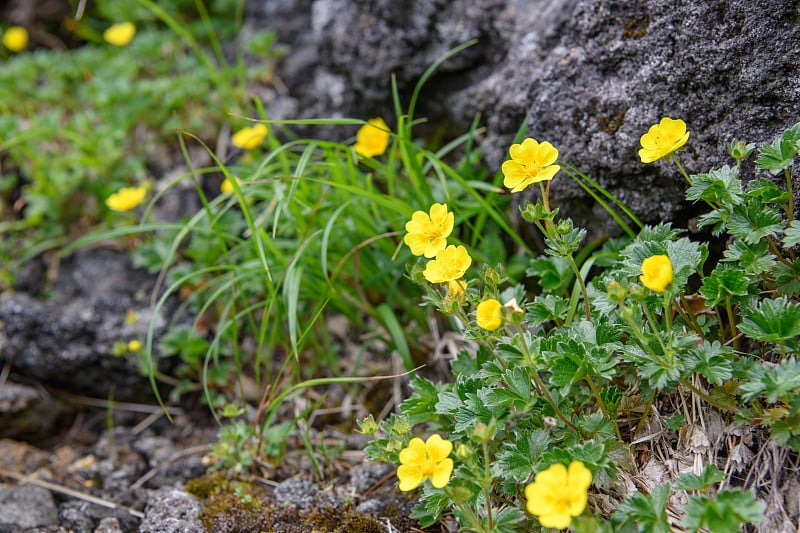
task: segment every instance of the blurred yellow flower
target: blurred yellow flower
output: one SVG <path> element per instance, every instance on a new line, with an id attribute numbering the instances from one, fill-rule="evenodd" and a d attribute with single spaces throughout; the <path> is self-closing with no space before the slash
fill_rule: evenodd
<path id="1" fill-rule="evenodd" d="M 140 351 L 142 346 L 140 341 L 136 340 L 132 340 L 128 342 L 127 347 L 129 352 L 136 353 Z"/>
<path id="2" fill-rule="evenodd" d="M 448 212 L 446 204 L 434 203 L 430 209 L 430 214 L 420 211 L 413 212 L 411 221 L 407 222 L 405 227 L 408 232 L 403 241 L 408 245 L 414 255 L 418 256 L 423 255 L 427 258 L 433 258 L 440 251 L 446 247 L 446 239 L 453 230 L 454 222 L 454 214 Z"/>
<path id="3" fill-rule="evenodd" d="M 412 438 L 407 447 L 399 452 L 400 465 L 397 470 L 397 475 L 400 481 L 399 487 L 401 491 L 409 491 L 415 489 L 426 479 L 430 478 L 433 486 L 437 488 L 442 488 L 448 483 L 454 467 L 453 460 L 448 457 L 453 449 L 453 445 L 450 441 L 442 439 L 440 435 L 434 433 L 424 442 L 419 438 Z"/>
<path id="4" fill-rule="evenodd" d="M 664 255 L 655 255 L 645 259 L 642 264 L 642 274 L 639 278 L 644 286 L 656 292 L 663 292 L 666 288 L 673 280 L 673 271 L 671 262 L 668 256 Z"/>
<path id="5" fill-rule="evenodd" d="M 650 163 L 658 160 L 674 152 L 686 144 L 690 133 L 687 131 L 685 122 L 680 119 L 675 120 L 668 117 L 663 117 L 659 123 L 650 127 L 649 131 L 640 137 L 640 143 L 643 148 L 638 151 L 640 159 L 644 163 Z"/>
<path id="6" fill-rule="evenodd" d="M 230 179 L 226 178 L 220 185 L 220 191 L 223 193 L 228 193 L 233 191 L 234 189 Z M 241 180 L 237 177 L 234 177 L 235 181 L 236 179 L 237 184 L 241 184 Z"/>
<path id="7" fill-rule="evenodd" d="M 268 129 L 264 123 L 258 123 L 250 127 L 246 127 L 233 134 L 232 143 L 237 147 L 243 149 L 252 149 L 260 145 L 268 133 Z"/>
<path id="8" fill-rule="evenodd" d="M 134 187 L 130 188 L 123 188 L 108 197 L 105 202 L 108 207 L 115 211 L 128 211 L 133 209 L 141 203 L 146 195 L 147 189 L 144 187 Z"/>
<path id="9" fill-rule="evenodd" d="M 12 26 L 4 33 L 2 41 L 5 48 L 13 52 L 21 52 L 27 47 L 29 36 L 27 31 L 24 27 L 18 26 Z"/>
<path id="10" fill-rule="evenodd" d="M 478 326 L 483 329 L 490 331 L 493 331 L 499 328 L 503 324 L 502 313 L 502 306 L 498 300 L 491 298 L 479 303 L 476 309 L 476 318 Z"/>
<path id="11" fill-rule="evenodd" d="M 504 162 L 501 168 L 504 175 L 504 186 L 511 189 L 511 193 L 520 192 L 533 183 L 551 180 L 561 167 L 555 164 L 558 157 L 558 150 L 548 142 L 539 142 L 531 138 L 525 138 L 521 144 L 512 144 L 509 150 L 511 159 Z"/>
<path id="12" fill-rule="evenodd" d="M 591 472 L 579 461 L 573 461 L 568 468 L 559 463 L 551 466 L 547 469 L 537 474 L 533 483 L 528 484 L 525 488 L 525 496 L 527 500 L 527 510 L 532 514 L 537 516 L 541 525 L 548 528 L 563 529 L 569 526 L 574 516 L 579 516 L 585 509 L 587 502 L 587 492 L 592 480 Z"/>
<path id="13" fill-rule="evenodd" d="M 106 29 L 103 33 L 104 40 L 110 44 L 121 47 L 127 45 L 133 38 L 136 32 L 136 28 L 134 24 L 130 22 L 119 22 L 121 23 L 116 23 Z"/>
<path id="14" fill-rule="evenodd" d="M 365 157 L 371 157 L 378 156 L 384 153 L 388 147 L 390 136 L 389 132 L 390 128 L 382 118 L 379 117 L 368 120 L 356 133 L 356 141 L 353 147 L 357 153 Z"/>
<path id="15" fill-rule="evenodd" d="M 426 280 L 432 283 L 445 283 L 462 278 L 471 264 L 472 260 L 469 254 L 464 246 L 458 246 L 450 245 L 443 250 L 437 253 L 435 259 L 428 262 L 423 274 Z"/>

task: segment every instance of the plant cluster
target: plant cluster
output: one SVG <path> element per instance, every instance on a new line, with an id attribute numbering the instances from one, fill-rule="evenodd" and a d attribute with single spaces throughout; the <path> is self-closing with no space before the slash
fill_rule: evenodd
<path id="1" fill-rule="evenodd" d="M 703 413 L 713 412 L 748 432 L 767 431 L 776 444 L 800 451 L 800 366 L 798 362 L 800 327 L 800 260 L 796 255 L 800 224 L 795 218 L 791 170 L 800 148 L 800 123 L 758 149 L 757 169 L 785 177 L 785 190 L 766 177 L 754 177 L 743 185 L 740 162 L 750 157 L 756 145 L 732 141 L 728 150 L 736 163 L 693 176 L 685 172 L 676 153 L 690 138 L 684 121 L 665 118 L 642 136 L 641 162 L 674 161 L 688 182 L 687 199 L 710 207 L 698 220 L 725 248 L 712 258 L 708 243 L 691 240 L 669 224 L 643 226 L 632 212 L 593 180 L 561 159 L 552 144 L 528 138 L 510 147 L 510 159 L 503 164 L 504 185 L 514 193 L 538 185 L 540 195 L 520 208 L 522 217 L 543 232 L 546 255 L 530 257 L 525 279 L 510 280 L 498 262 L 472 266 L 468 247 L 445 244 L 464 220 L 457 202 L 433 203 L 429 212 L 416 211 L 406 226 L 405 242 L 419 259 L 409 267 L 409 277 L 426 289 L 426 302 L 444 314 L 475 346 L 451 360 L 452 384 L 412 378 L 412 393 L 395 414 L 378 424 L 370 418 L 362 422 L 362 432 L 376 434 L 368 449 L 372 458 L 398 464 L 399 490 L 422 488 L 414 516 L 426 527 L 450 512 L 464 530 L 482 533 L 572 528 L 576 531 L 670 531 L 679 524 L 688 531 L 736 532 L 744 523 L 760 523 L 766 505 L 719 464 L 708 461 L 678 475 L 669 484 L 625 486 L 639 470 L 634 444 L 653 437 L 654 409 L 665 409 L 666 435 L 703 430 Z M 602 244 L 583 245 L 586 232 L 558 213 L 548 186 L 560 170 L 577 181 L 618 221 L 627 235 Z M 601 510 L 601 498 L 616 502 L 614 514 Z M 676 515 L 669 501 L 687 502 Z M 424 445 L 417 428 L 430 435 Z"/>
<path id="2" fill-rule="evenodd" d="M 0 164 L 0 232 L 5 236 L 0 252 L 0 289 L 13 285 L 16 270 L 33 256 L 56 249 L 93 229 L 129 224 L 135 219 L 128 212 L 144 201 L 154 187 L 150 173 L 155 169 L 176 164 L 169 152 L 178 153 L 177 130 L 191 130 L 204 139 L 213 140 L 231 121 L 229 114 L 245 115 L 249 106 L 243 88 L 247 79 L 262 74 L 254 67 L 248 71 L 239 55 L 233 65 L 223 56 L 219 39 L 229 39 L 241 23 L 243 0 L 224 0 L 207 3 L 182 0 L 155 3 L 148 0 L 103 1 L 93 2 L 89 9 L 51 29 L 53 41 L 34 42 L 25 27 L 1 28 L 3 47 L 0 53 L 13 54 L 5 60 L 0 77 Z M 241 47 L 242 51 L 258 44 L 258 53 L 268 62 L 275 56 L 272 34 L 259 33 Z M 203 46 L 213 49 L 213 56 Z"/>

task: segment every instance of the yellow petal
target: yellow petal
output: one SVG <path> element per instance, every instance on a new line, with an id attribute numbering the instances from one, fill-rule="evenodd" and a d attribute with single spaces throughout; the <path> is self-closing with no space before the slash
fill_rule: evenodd
<path id="1" fill-rule="evenodd" d="M 436 488 L 441 488 L 447 485 L 450 479 L 454 466 L 453 459 L 447 458 L 439 462 L 438 463 L 431 477 L 432 485 Z"/>
<path id="2" fill-rule="evenodd" d="M 550 142 L 544 142 L 539 145 L 538 155 L 539 163 L 544 167 L 551 165 L 557 161 L 558 155 L 558 151 Z"/>
<path id="3" fill-rule="evenodd" d="M 400 481 L 399 488 L 402 491 L 409 491 L 418 487 L 422 482 L 424 478 L 418 467 L 405 465 L 400 465 L 397 470 L 397 476 Z"/>
<path id="4" fill-rule="evenodd" d="M 410 444 L 399 453 L 399 457 L 401 464 L 408 465 L 423 465 L 427 461 L 425 443 L 419 438 L 414 438 L 408 443 Z"/>
<path id="5" fill-rule="evenodd" d="M 559 529 L 563 529 L 568 527 L 573 519 L 569 513 L 553 513 L 555 514 L 542 515 L 538 517 L 540 524 L 544 527 Z"/>
<path id="6" fill-rule="evenodd" d="M 592 482 L 592 475 L 590 470 L 580 461 L 572 461 L 568 468 L 569 487 L 574 487 L 584 491 L 588 490 Z"/>
<path id="7" fill-rule="evenodd" d="M 432 462 L 437 463 L 449 456 L 453 448 L 452 442 L 444 439 L 438 434 L 432 434 L 427 440 L 425 445 L 428 457 Z"/>

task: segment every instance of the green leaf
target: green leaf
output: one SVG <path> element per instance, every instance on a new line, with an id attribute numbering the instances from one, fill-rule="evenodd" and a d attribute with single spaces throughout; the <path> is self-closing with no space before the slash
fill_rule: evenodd
<path id="1" fill-rule="evenodd" d="M 423 489 L 420 503 L 414 506 L 411 511 L 410 516 L 419 522 L 420 526 L 424 528 L 430 527 L 438 521 L 441 514 L 452 502 L 442 489 L 437 489 L 430 487 L 426 484 Z"/>
<path id="2" fill-rule="evenodd" d="M 774 299 L 765 299 L 755 308 L 743 307 L 741 311 L 743 322 L 738 325 L 739 330 L 752 339 L 771 342 L 785 342 L 792 350 L 797 348 L 797 338 L 800 333 L 800 304 L 790 302 L 786 297 Z"/>
<path id="3" fill-rule="evenodd" d="M 788 192 L 779 187 L 773 182 L 767 179 L 762 178 L 753 180 L 748 183 L 746 194 L 747 200 L 754 200 L 760 204 L 771 203 L 779 203 L 784 202 L 789 199 Z"/>
<path id="4" fill-rule="evenodd" d="M 736 206 L 727 223 L 728 232 L 749 244 L 754 244 L 768 237 L 773 237 L 784 231 L 780 212 L 773 208 L 769 207 L 758 201 L 750 200 L 745 205 Z"/>
<path id="5" fill-rule="evenodd" d="M 771 143 L 762 145 L 759 151 L 761 155 L 757 161 L 760 168 L 776 174 L 783 170 L 792 166 L 794 159 L 800 147 L 800 122 L 787 130 L 777 139 Z"/>
<path id="6" fill-rule="evenodd" d="M 526 271 L 526 275 L 539 278 L 539 283 L 543 291 L 548 292 L 552 292 L 559 291 L 573 275 L 568 263 L 564 257 L 541 256 L 531 260 L 529 268 Z"/>
<path id="7" fill-rule="evenodd" d="M 534 300 L 526 306 L 527 310 L 526 320 L 532 327 L 553 320 L 563 320 L 566 316 L 569 310 L 569 301 L 564 298 L 552 295 L 546 295 L 544 296 L 537 296 Z"/>
<path id="8" fill-rule="evenodd" d="M 748 244 L 742 240 L 735 240 L 723 254 L 722 262 L 734 262 L 737 268 L 741 269 L 750 276 L 758 276 L 762 273 L 771 270 L 776 263 L 775 257 L 770 253 L 767 241 L 759 241 L 754 244 Z"/>
<path id="9" fill-rule="evenodd" d="M 671 492 L 671 488 L 668 484 L 654 487 L 649 496 L 638 492 L 633 494 L 619 506 L 612 518 L 612 522 L 619 525 L 628 524 L 637 525 L 640 532 L 661 533 L 671 533 L 672 530 L 666 508 L 667 501 Z"/>
<path id="10" fill-rule="evenodd" d="M 680 490 L 693 491 L 697 491 L 704 490 L 716 484 L 725 479 L 725 474 L 721 471 L 712 463 L 707 463 L 703 471 L 699 476 L 692 473 L 684 473 L 678 476 L 675 482 L 675 488 Z"/>
<path id="11" fill-rule="evenodd" d="M 784 401 L 797 395 L 800 390 L 800 364 L 794 359 L 786 359 L 775 365 L 770 366 L 768 362 L 751 368 L 748 373 L 748 379 L 740 387 L 743 399 L 748 400 L 763 394 L 769 403 Z"/>
<path id="12" fill-rule="evenodd" d="M 800 259 L 796 259 L 789 265 L 782 263 L 777 263 L 773 270 L 775 278 L 775 287 L 780 295 L 791 296 L 800 295 Z"/>
<path id="13" fill-rule="evenodd" d="M 700 292 L 707 300 L 706 306 L 714 307 L 727 298 L 731 296 L 742 296 L 747 295 L 750 283 L 743 270 L 722 264 L 715 269 L 710 275 L 704 278 Z"/>
<path id="14" fill-rule="evenodd" d="M 783 241 L 783 245 L 788 248 L 800 243 L 800 220 L 793 220 L 790 225 L 786 229 L 784 235 Z"/>
<path id="15" fill-rule="evenodd" d="M 724 346 L 718 341 L 711 342 L 707 341 L 688 350 L 688 356 L 694 360 L 694 370 L 706 378 L 711 384 L 720 385 L 731 378 L 733 374 L 733 359 L 735 355 L 733 349 L 728 346 Z"/>
<path id="16" fill-rule="evenodd" d="M 716 533 L 738 533 L 742 524 L 749 523 L 756 524 L 762 522 L 764 518 L 763 514 L 766 507 L 764 503 L 756 500 L 751 491 L 731 490 L 725 490 L 718 493 L 715 499 L 704 496 L 691 497 L 684 509 L 686 515 L 682 524 L 690 532 L 695 532 L 703 528 Z"/>
<path id="17" fill-rule="evenodd" d="M 493 475 L 500 479 L 509 477 L 518 482 L 524 481 L 530 477 L 536 463 L 540 461 L 542 455 L 550 445 L 550 439 L 548 433 L 543 430 L 519 430 L 514 433 L 514 439 L 504 442 L 501 449 L 497 454 L 492 466 Z"/>
<path id="18" fill-rule="evenodd" d="M 731 205 L 739 205 L 744 199 L 744 195 L 739 177 L 739 168 L 726 165 L 719 169 L 713 170 L 706 174 L 692 175 L 692 184 L 686 192 L 686 199 L 693 201 L 701 200 L 712 203 Z"/>

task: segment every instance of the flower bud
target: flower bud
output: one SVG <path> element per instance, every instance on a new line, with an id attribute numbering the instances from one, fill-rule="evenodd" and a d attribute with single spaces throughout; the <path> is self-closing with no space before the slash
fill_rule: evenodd
<path id="1" fill-rule="evenodd" d="M 367 435 L 371 435 L 378 431 L 379 428 L 377 423 L 376 423 L 372 414 L 371 414 L 363 419 L 358 421 L 358 432 Z"/>
<path id="2" fill-rule="evenodd" d="M 617 281 L 611 281 L 607 287 L 607 294 L 610 300 L 617 302 L 621 302 L 625 299 L 627 292 L 625 288 Z"/>
<path id="3" fill-rule="evenodd" d="M 471 447 L 466 445 L 462 443 L 456 449 L 454 454 L 456 458 L 463 462 L 471 458 L 473 454 L 473 451 Z"/>

